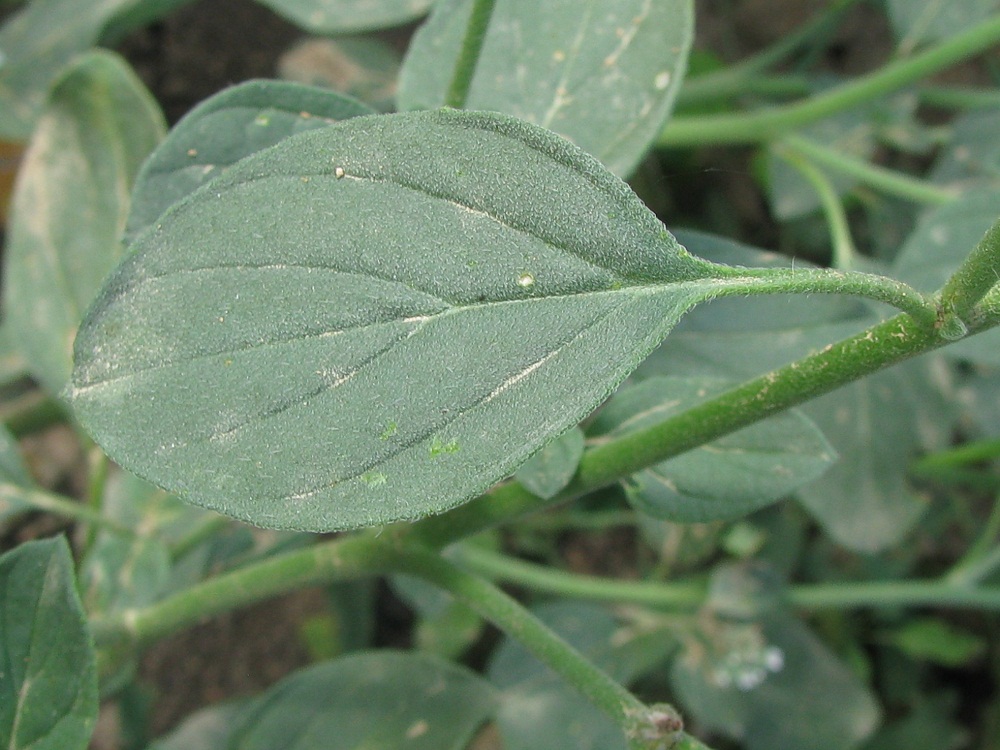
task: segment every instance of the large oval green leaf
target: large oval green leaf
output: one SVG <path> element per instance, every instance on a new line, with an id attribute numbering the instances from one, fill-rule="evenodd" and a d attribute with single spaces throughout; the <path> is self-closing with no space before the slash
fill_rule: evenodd
<path id="1" fill-rule="evenodd" d="M 71 398 L 79 417 L 112 457 L 139 474 L 193 501 L 265 526 L 319 530 L 373 525 L 440 512 L 469 499 L 509 474 L 534 451 L 595 408 L 692 305 L 712 294 L 721 268 L 689 256 L 628 188 L 585 153 L 548 131 L 497 114 L 445 111 L 357 118 L 293 138 L 249 158 L 172 209 L 133 245 L 134 250 L 110 278 L 77 337 Z"/>
<path id="2" fill-rule="evenodd" d="M 615 173 L 627 177 L 643 157 L 665 124 L 684 75 L 693 32 L 693 3 L 689 0 L 555 0 L 542 3 L 531 0 L 497 0 L 466 103 L 467 108 L 504 112 L 557 131 L 596 157 Z M 400 109 L 425 109 L 443 106 L 474 2 L 470 0 L 441 0 L 411 43 L 401 74 L 399 98 Z"/>
<path id="3" fill-rule="evenodd" d="M 142 162 L 163 135 L 162 116 L 152 98 L 124 61 L 108 52 L 93 52 L 77 59 L 54 87 L 39 120 L 19 174 L 13 202 L 9 240 L 4 261 L 4 310 L 14 343 L 24 355 L 30 369 L 52 394 L 60 392 L 70 376 L 73 338 L 85 309 L 122 253 L 121 236 L 129 206 L 129 191 Z"/>

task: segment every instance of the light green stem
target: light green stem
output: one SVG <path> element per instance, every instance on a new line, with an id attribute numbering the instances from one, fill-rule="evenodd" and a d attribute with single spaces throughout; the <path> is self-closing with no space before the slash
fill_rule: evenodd
<path id="1" fill-rule="evenodd" d="M 1000 283 L 1000 220 L 997 220 L 942 288 L 940 293 L 942 310 L 947 314 L 956 316 L 959 321 L 967 321 L 978 303 L 985 297 L 988 292 Z"/>
<path id="2" fill-rule="evenodd" d="M 465 107 L 470 87 L 473 80 L 495 4 L 495 0 L 473 0 L 473 5 L 466 28 L 461 48 L 455 66 L 452 78 L 445 99 L 445 105 L 458 109 Z"/>
<path id="3" fill-rule="evenodd" d="M 16 437 L 22 437 L 39 432 L 55 424 L 67 422 L 67 413 L 62 403 L 55 399 L 49 397 L 39 390 L 35 390 L 19 397 L 15 400 L 6 402 L 0 410 L 0 416 L 9 431 Z"/>
<path id="4" fill-rule="evenodd" d="M 798 151 L 785 148 L 782 143 L 775 146 L 775 153 L 781 157 L 807 180 L 816 192 L 823 210 L 830 233 L 832 249 L 832 267 L 844 270 L 852 266 L 856 250 L 850 232 L 848 220 L 842 203 L 836 189 L 826 176 Z"/>
<path id="5" fill-rule="evenodd" d="M 788 599 L 792 605 L 810 610 L 909 607 L 946 607 L 1000 611 L 1000 587 L 969 588 L 955 585 L 947 581 L 913 582 L 901 581 L 825 584 L 815 584 L 793 588 Z"/>
<path id="6" fill-rule="evenodd" d="M 692 611 L 704 604 L 707 598 L 707 588 L 703 583 L 634 582 L 579 575 L 521 561 L 464 544 L 452 552 L 462 563 L 488 577 L 524 586 L 536 591 L 605 602 L 631 603 L 668 610 Z M 945 579 L 938 581 L 904 581 L 793 585 L 789 587 L 786 599 L 790 605 L 807 609 L 847 609 L 937 606 L 1000 611 L 1000 587 L 975 588 Z M 1000 559 L 989 561 L 994 566 L 1000 564 Z M 993 557 L 1000 558 L 1000 549 Z"/>
<path id="7" fill-rule="evenodd" d="M 746 93 L 753 80 L 758 78 L 759 74 L 790 56 L 803 46 L 814 42 L 817 35 L 836 21 L 843 12 L 859 0 L 838 0 L 816 17 L 793 32 L 784 36 L 771 46 L 722 70 L 695 77 L 685 82 L 679 94 L 678 106 L 695 105 L 710 101 L 727 98 L 733 95 Z"/>
<path id="8" fill-rule="evenodd" d="M 714 297 L 772 294 L 802 294 L 815 293 L 859 296 L 890 305 L 908 314 L 923 325 L 930 326 L 936 322 L 938 310 L 936 303 L 928 296 L 897 280 L 874 274 L 833 269 L 802 268 L 798 269 L 727 267 L 725 274 L 720 273 L 718 286 L 714 291 Z"/>
<path id="9" fill-rule="evenodd" d="M 385 573 L 391 570 L 388 545 L 377 541 L 370 532 L 341 538 L 303 549 L 277 555 L 201 582 L 146 607 L 126 610 L 92 621 L 91 626 L 97 646 L 119 646 L 126 644 L 139 648 L 212 616 L 250 605 L 299 588 Z"/>
<path id="10" fill-rule="evenodd" d="M 960 191 L 941 187 L 917 178 L 888 169 L 848 155 L 810 139 L 791 133 L 782 139 L 781 146 L 788 151 L 800 154 L 815 163 L 854 178 L 861 183 L 887 194 L 915 202 L 930 205 L 938 205 L 950 202 L 958 196 Z"/>
<path id="11" fill-rule="evenodd" d="M 993 547 L 983 552 L 981 556 L 965 560 L 948 574 L 947 579 L 949 583 L 956 587 L 967 589 L 973 587 L 994 573 L 1000 566 L 1000 546 L 991 546 Z M 996 540 L 996 528 L 992 528 L 991 534 L 994 545 Z"/>
<path id="12" fill-rule="evenodd" d="M 1000 42 L 1000 14 L 957 34 L 917 55 L 896 61 L 814 97 L 786 105 L 752 112 L 712 116 L 678 117 L 670 121 L 659 138 L 659 147 L 683 147 L 713 144 L 755 143 L 772 140 L 798 128 L 869 101 L 916 82 L 957 62 L 980 53 Z"/>
<path id="13" fill-rule="evenodd" d="M 569 597 L 608 602 L 624 602 L 671 610 L 694 610 L 706 600 L 707 589 L 704 583 L 694 582 L 667 583 L 653 582 L 636 582 L 576 574 L 516 559 L 465 543 L 452 549 L 447 553 L 469 568 L 487 577 L 523 586 L 532 590 Z"/>
<path id="14" fill-rule="evenodd" d="M 995 88 L 988 88 L 982 89 L 976 88 L 933 86 L 927 86 L 920 89 L 919 94 L 921 103 L 932 106 L 953 109 L 979 109 L 1000 108 L 1000 91 Z"/>
<path id="15" fill-rule="evenodd" d="M 110 459 L 97 445 L 91 445 L 88 454 L 88 483 L 86 499 L 86 503 L 96 517 L 103 517 L 103 509 L 107 482 L 110 466 Z M 83 544 L 83 552 L 86 553 L 90 551 L 97 540 L 98 526 L 91 524 L 88 529 Z"/>
<path id="16" fill-rule="evenodd" d="M 0 515 L 21 510 L 36 510 L 50 513 L 56 516 L 86 524 L 127 536 L 135 536 L 135 531 L 104 516 L 98 511 L 85 504 L 55 493 L 39 489 L 28 488 L 9 483 L 0 483 Z"/>
<path id="17" fill-rule="evenodd" d="M 721 73 L 729 73 L 729 68 L 717 74 L 708 74 L 690 79 L 690 84 L 686 81 L 678 96 L 676 109 L 692 108 L 740 97 L 757 96 L 785 99 L 808 95 L 812 89 L 808 79 L 800 75 L 738 75 L 722 77 Z M 707 85 L 697 85 L 703 82 Z"/>
<path id="18" fill-rule="evenodd" d="M 626 689 L 593 664 L 517 602 L 490 582 L 464 570 L 433 552 L 410 548 L 399 551 L 396 561 L 399 571 L 415 575 L 444 589 L 502 630 L 518 640 L 538 658 L 582 692 L 590 701 L 624 728 L 631 717 L 645 710 L 645 706 Z"/>
<path id="19" fill-rule="evenodd" d="M 441 587 L 515 639 L 587 697 L 596 706 L 610 716 L 627 733 L 645 725 L 651 714 L 650 708 L 595 665 L 494 584 L 468 572 L 441 557 L 438 553 L 414 546 L 398 545 L 391 536 L 379 537 L 369 533 L 337 539 L 276 556 L 193 586 L 148 607 L 130 610 L 91 622 L 96 645 L 106 648 L 138 648 L 210 616 L 254 603 L 288 590 L 346 579 L 394 572 L 413 575 Z M 678 716 L 671 708 L 657 705 L 656 711 Z M 635 748 L 654 747 L 646 743 L 632 743 Z M 671 734 L 680 727 L 679 718 Z"/>
<path id="20" fill-rule="evenodd" d="M 913 463 L 912 470 L 920 475 L 926 470 L 941 467 L 959 467 L 1000 458 L 1000 438 L 990 438 L 967 443 L 948 449 L 925 455 Z"/>

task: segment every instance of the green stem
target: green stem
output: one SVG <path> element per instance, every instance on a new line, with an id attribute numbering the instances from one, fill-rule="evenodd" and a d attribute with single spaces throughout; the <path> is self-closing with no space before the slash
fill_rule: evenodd
<path id="1" fill-rule="evenodd" d="M 569 509 L 563 512 L 536 515 L 521 520 L 518 524 L 518 529 L 547 532 L 554 531 L 578 530 L 601 531 L 616 527 L 633 527 L 639 522 L 634 512 L 627 510 L 614 510 L 585 512 Z"/>
<path id="2" fill-rule="evenodd" d="M 813 140 L 793 134 L 784 137 L 781 142 L 782 147 L 805 157 L 815 163 L 849 176 L 870 187 L 888 194 L 918 203 L 933 205 L 938 205 L 951 202 L 959 195 L 959 191 L 938 186 L 928 182 L 845 154 L 835 149 L 820 144 Z"/>
<path id="3" fill-rule="evenodd" d="M 1000 282 L 1000 219 L 990 227 L 982 239 L 940 290 L 941 306 L 946 314 L 954 315 L 960 321 L 966 321 L 976 306 L 990 290 Z"/>
<path id="4" fill-rule="evenodd" d="M 746 87 L 764 71 L 784 60 L 806 44 L 813 43 L 815 36 L 835 22 L 843 12 L 859 0 L 839 0 L 814 18 L 790 34 L 784 36 L 772 45 L 720 71 L 708 73 L 685 81 L 679 96 L 678 105 L 689 106 L 748 92 Z"/>
<path id="5" fill-rule="evenodd" d="M 937 321 L 938 307 L 930 297 L 897 280 L 875 274 L 822 268 L 805 268 L 795 269 L 730 267 L 719 279 L 719 285 L 713 298 L 738 295 L 771 294 L 798 294 L 821 293 L 859 296 L 890 305 L 906 313 L 924 326 L 931 326 Z"/>
<path id="6" fill-rule="evenodd" d="M 707 590 L 703 583 L 693 582 L 674 583 L 636 582 L 576 574 L 506 556 L 465 543 L 457 546 L 447 553 L 467 567 L 489 578 L 523 586 L 534 591 L 604 602 L 625 602 L 672 610 L 693 610 L 706 600 Z"/>
<path id="7" fill-rule="evenodd" d="M 632 716 L 645 710 L 645 706 L 626 689 L 593 664 L 517 602 L 489 581 L 467 572 L 433 552 L 417 549 L 404 549 L 397 556 L 400 572 L 415 575 L 444 589 L 502 630 L 518 640 L 537 657 L 585 695 L 590 701 L 624 728 Z"/>
<path id="8" fill-rule="evenodd" d="M 1000 107 L 1000 91 L 995 88 L 987 88 L 983 89 L 975 88 L 935 86 L 928 86 L 920 88 L 919 95 L 921 103 L 931 106 L 950 109 L 984 109 Z"/>
<path id="9" fill-rule="evenodd" d="M 393 572 L 414 575 L 440 586 L 529 649 L 540 660 L 558 673 L 628 732 L 644 722 L 652 710 L 578 652 L 511 597 L 486 580 L 465 571 L 431 551 L 411 546 L 398 546 L 392 537 L 379 538 L 368 533 L 334 540 L 267 559 L 200 583 L 145 608 L 129 610 L 90 623 L 96 644 L 102 647 L 140 647 L 210 616 L 260 601 L 295 588 L 329 583 L 338 580 Z M 677 716 L 669 707 L 657 706 L 655 710 Z"/>
<path id="10" fill-rule="evenodd" d="M 856 250 L 850 232 L 848 220 L 842 203 L 836 189 L 827 177 L 797 150 L 788 148 L 782 143 L 775 146 L 775 153 L 801 174 L 812 186 L 820 201 L 830 233 L 832 248 L 832 266 L 839 269 L 849 269 L 853 263 Z"/>
<path id="11" fill-rule="evenodd" d="M 1000 438 L 992 438 L 965 443 L 959 446 L 929 454 L 923 456 L 914 463 L 912 469 L 919 474 L 928 469 L 963 467 L 972 464 L 994 460 L 1000 457 Z"/>
<path id="12" fill-rule="evenodd" d="M 170 553 L 173 560 L 179 560 L 202 543 L 210 539 L 231 523 L 233 519 L 220 515 L 215 515 L 207 518 L 198 526 L 176 541 L 170 548 Z"/>
<path id="13" fill-rule="evenodd" d="M 787 599 L 792 605 L 810 610 L 825 609 L 849 609 L 895 607 L 948 607 L 1000 611 L 1000 587 L 989 587 L 975 588 L 958 586 L 946 581 L 915 582 L 905 581 L 890 581 L 886 582 L 872 582 L 821 584 L 793 587 Z"/>
<path id="14" fill-rule="evenodd" d="M 442 547 L 512 518 L 580 497 L 638 471 L 661 462 L 903 360 L 948 343 L 932 329 L 902 314 L 798 361 L 747 382 L 656 425 L 623 436 L 586 451 L 577 474 L 569 486 L 549 501 L 538 498 L 516 483 L 507 483 L 452 511 L 411 524 L 403 535 L 412 535 L 433 546 Z"/>
<path id="15" fill-rule="evenodd" d="M 915 478 L 946 486 L 958 486 L 981 492 L 1000 492 L 1000 477 L 994 474 L 972 469 L 965 469 L 949 467 L 940 467 L 926 466 L 909 470 L 910 474 Z"/>
<path id="16" fill-rule="evenodd" d="M 496 0 L 475 0 L 472 8 L 459 54 L 445 99 L 445 105 L 457 109 L 464 108 L 475 73 Z"/>
<path id="17" fill-rule="evenodd" d="M 93 444 L 88 452 L 88 462 L 89 468 L 86 504 L 97 517 L 103 517 L 103 509 L 106 485 L 109 472 L 110 460 L 104 452 Z M 85 551 L 91 550 L 97 538 L 98 526 L 92 524 L 87 531 L 83 547 Z"/>
<path id="18" fill-rule="evenodd" d="M 524 586 L 536 591 L 606 602 L 630 603 L 669 610 L 694 611 L 707 600 L 707 586 L 698 582 L 667 583 L 663 582 L 634 582 L 580 575 L 521 561 L 468 545 L 463 545 L 452 552 L 462 563 L 488 577 Z M 821 584 L 800 584 L 789 587 L 786 599 L 791 605 L 809 610 L 826 609 L 859 609 L 863 608 L 937 606 L 1000 611 L 1000 587 L 975 588 L 944 579 L 939 581 L 900 581 Z M 991 561 L 994 567 L 1000 563 L 1000 550 L 995 550 L 996 560 Z"/>
<path id="19" fill-rule="evenodd" d="M 786 99 L 808 95 L 812 89 L 807 78 L 800 75 L 744 75 L 722 76 L 722 73 L 728 73 L 730 68 L 717 74 L 705 74 L 685 81 L 684 86 L 679 93 L 676 106 L 678 110 L 689 109 L 747 96 L 761 96 Z"/>
<path id="20" fill-rule="evenodd" d="M 971 588 L 994 573 L 1000 566 L 1000 546 L 994 546 L 977 558 L 965 560 L 948 574 L 947 581 L 956 587 Z M 996 529 L 994 528 L 991 535 L 994 543 L 996 538 Z"/>
<path id="21" fill-rule="evenodd" d="M 263 601 L 279 594 L 308 586 L 386 573 L 391 570 L 388 545 L 375 539 L 371 533 L 363 533 L 355 536 L 345 537 L 268 558 L 196 584 L 144 608 L 125 610 L 92 622 L 91 627 L 97 646 L 128 644 L 141 647 L 212 616 Z"/>
<path id="22" fill-rule="evenodd" d="M 14 401 L 4 404 L 0 417 L 10 432 L 16 437 L 22 437 L 39 432 L 55 424 L 66 422 L 67 416 L 64 406 L 58 401 L 49 397 L 40 391 L 35 390 L 20 397 Z"/>
<path id="23" fill-rule="evenodd" d="M 962 60 L 989 49 L 1000 40 L 1000 14 L 959 33 L 917 55 L 890 63 L 875 71 L 805 100 L 782 106 L 752 112 L 712 116 L 677 117 L 670 121 L 660 136 L 660 147 L 682 147 L 712 144 L 753 143 L 772 140 L 790 131 L 869 101 L 906 86 Z"/>
<path id="24" fill-rule="evenodd" d="M 135 537 L 135 531 L 113 521 L 87 505 L 58 494 L 39 489 L 28 488 L 9 483 L 0 483 L 0 516 L 10 512 L 34 510 L 46 512 L 63 518 L 88 524 L 120 534 Z"/>

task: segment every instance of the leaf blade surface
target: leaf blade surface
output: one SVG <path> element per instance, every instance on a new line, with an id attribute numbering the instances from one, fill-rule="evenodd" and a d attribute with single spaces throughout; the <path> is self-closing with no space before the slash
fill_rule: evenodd
<path id="1" fill-rule="evenodd" d="M 98 707 L 96 658 L 80 600 L 73 579 L 73 564 L 65 540 L 60 539 L 25 543 L 0 558 L 0 737 L 7 737 L 8 750 L 82 750 L 87 747 L 96 719 Z"/>
<path id="2" fill-rule="evenodd" d="M 713 293 L 718 268 L 688 255 L 625 185 L 559 136 L 501 115 L 441 111 L 359 118 L 298 136 L 242 162 L 174 208 L 141 237 L 107 284 L 77 338 L 77 363 L 71 395 L 79 417 L 116 461 L 189 500 L 261 525 L 316 530 L 374 525 L 440 512 L 480 493 L 510 473 L 537 448 L 594 409 L 693 304 Z"/>
<path id="3" fill-rule="evenodd" d="M 163 135 L 162 117 L 151 97 L 124 61 L 108 52 L 93 52 L 79 58 L 55 85 L 27 150 L 15 190 L 8 247 L 5 258 L 4 309 L 14 343 L 23 354 L 31 371 L 53 395 L 59 393 L 69 379 L 73 338 L 83 312 L 122 253 L 120 238 L 129 206 L 128 193 L 142 161 Z"/>
<path id="4" fill-rule="evenodd" d="M 229 88 L 200 103 L 180 121 L 145 162 L 137 175 L 126 231 L 126 241 L 130 241 L 151 224 L 171 205 L 222 173 L 240 159 L 270 146 L 291 135 L 355 116 L 375 113 L 368 106 L 330 90 L 282 81 L 252 80 Z"/>
<path id="5" fill-rule="evenodd" d="M 621 0 L 615 3 L 573 0 L 538 3 L 527 0 L 500 0 L 496 3 L 465 107 L 503 112 L 557 131 L 599 159 L 617 175 L 628 176 L 644 156 L 668 118 L 686 69 L 688 52 L 693 36 L 693 6 L 690 0 Z M 426 109 L 443 105 L 473 4 L 470 0 L 442 0 L 412 42 L 400 74 L 399 109 Z"/>

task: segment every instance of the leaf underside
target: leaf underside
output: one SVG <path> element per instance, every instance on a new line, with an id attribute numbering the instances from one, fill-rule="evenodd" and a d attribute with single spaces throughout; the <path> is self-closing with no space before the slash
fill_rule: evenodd
<path id="1" fill-rule="evenodd" d="M 509 474 L 539 447 L 594 409 L 693 304 L 711 294 L 719 268 L 688 255 L 624 184 L 562 138 L 503 115 L 445 111 L 358 118 L 295 137 L 248 159 L 174 208 L 138 239 L 91 309 L 76 341 L 76 367 L 69 395 L 80 419 L 111 456 L 132 471 L 190 500 L 263 526 L 319 530 L 375 525 L 443 511 L 475 496 Z"/>

